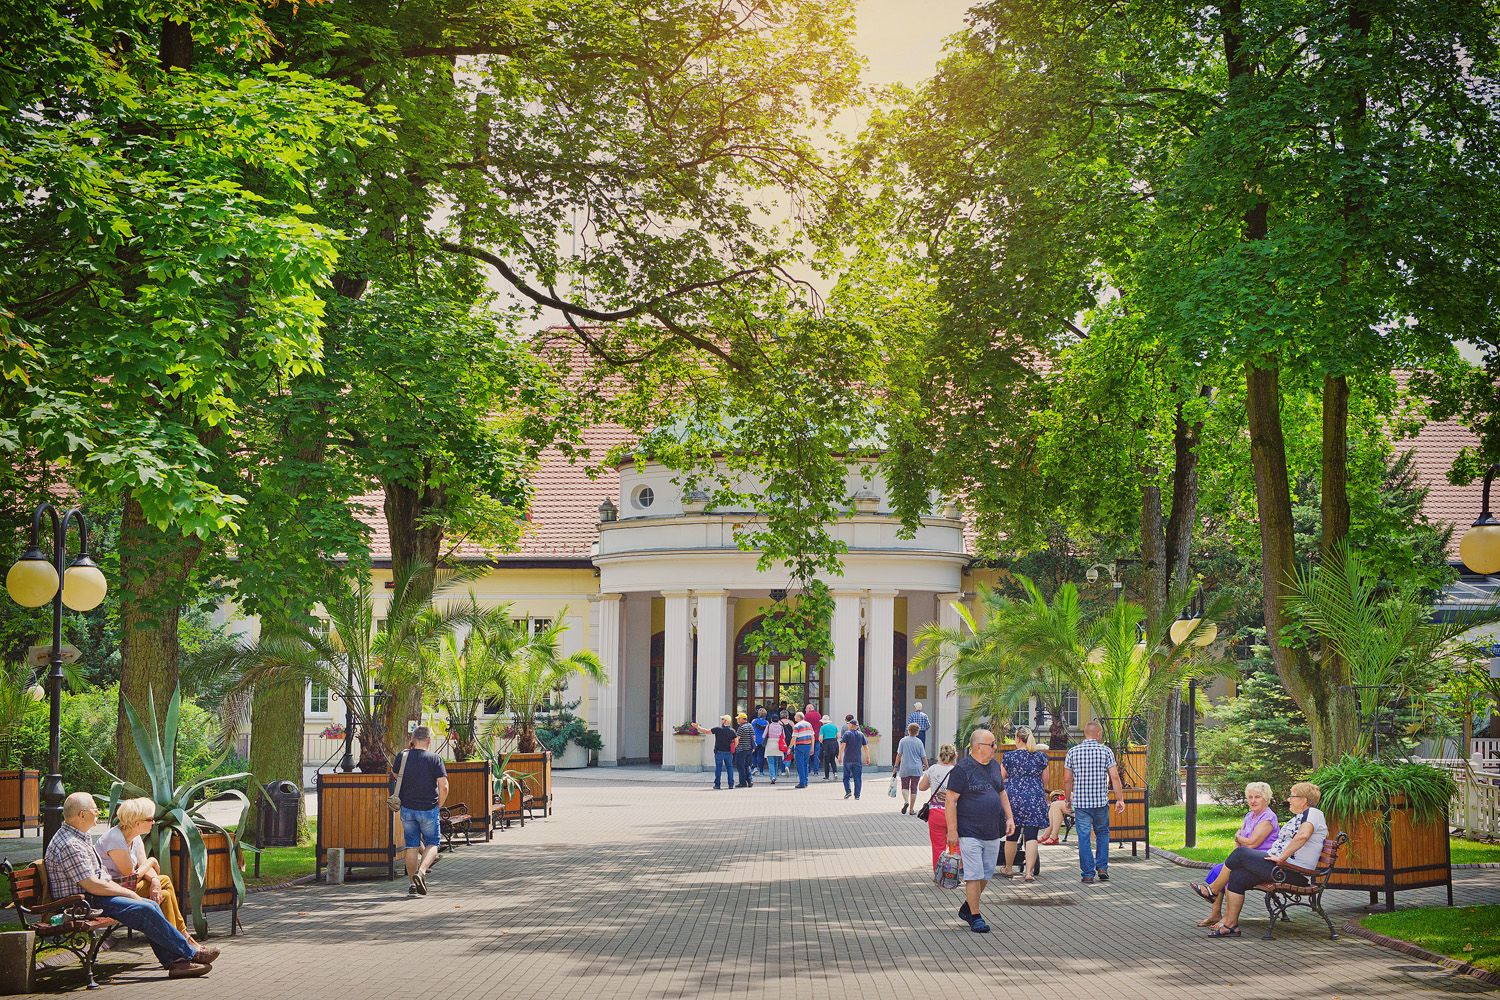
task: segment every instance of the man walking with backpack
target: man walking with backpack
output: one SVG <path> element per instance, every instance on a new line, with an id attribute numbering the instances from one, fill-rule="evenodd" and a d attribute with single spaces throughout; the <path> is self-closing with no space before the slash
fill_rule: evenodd
<path id="1" fill-rule="evenodd" d="M 404 834 L 404 864 L 410 880 L 408 897 L 427 894 L 425 875 L 437 859 L 440 842 L 440 810 L 449 792 L 449 781 L 442 758 L 430 751 L 431 733 L 427 726 L 418 726 L 413 733 L 409 747 L 398 754 L 393 764 L 396 775 L 395 795 L 400 801 L 399 811 Z"/>

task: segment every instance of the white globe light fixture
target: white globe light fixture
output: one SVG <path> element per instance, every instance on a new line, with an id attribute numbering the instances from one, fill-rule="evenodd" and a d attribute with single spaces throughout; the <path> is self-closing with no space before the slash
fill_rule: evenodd
<path id="1" fill-rule="evenodd" d="M 1484 477 L 1480 514 L 1469 530 L 1465 533 L 1460 542 L 1460 557 L 1464 565 L 1475 574 L 1488 575 L 1500 572 L 1500 522 L 1497 522 L 1490 509 L 1490 496 L 1492 483 L 1500 465 L 1490 465 Z"/>
<path id="2" fill-rule="evenodd" d="M 63 580 L 62 601 L 71 610 L 81 612 L 91 611 L 102 603 L 107 593 L 107 581 L 102 572 L 88 554 L 79 555 L 65 570 Z"/>
<path id="3" fill-rule="evenodd" d="M 55 567 L 39 549 L 33 546 L 9 569 L 6 578 L 6 590 L 14 601 L 22 607 L 33 608 L 40 607 L 52 601 L 57 592 L 58 578 Z"/>

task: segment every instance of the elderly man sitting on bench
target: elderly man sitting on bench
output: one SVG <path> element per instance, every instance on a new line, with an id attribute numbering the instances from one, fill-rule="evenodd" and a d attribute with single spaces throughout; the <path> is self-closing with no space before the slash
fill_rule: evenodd
<path id="1" fill-rule="evenodd" d="M 64 802 L 64 824 L 50 842 L 45 854 L 46 870 L 51 896 L 55 899 L 77 894 L 84 894 L 91 905 L 126 927 L 141 931 L 149 941 L 156 956 L 171 978 L 188 978 L 205 975 L 220 952 L 216 948 L 194 945 L 166 918 L 159 905 L 112 880 L 105 873 L 90 832 L 100 812 L 89 793 L 74 792 Z"/>

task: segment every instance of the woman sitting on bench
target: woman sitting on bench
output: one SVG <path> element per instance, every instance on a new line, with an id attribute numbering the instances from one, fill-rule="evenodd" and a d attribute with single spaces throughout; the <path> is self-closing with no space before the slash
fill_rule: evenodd
<path id="1" fill-rule="evenodd" d="M 150 798 L 125 799 L 117 804 L 113 818 L 116 824 L 98 840 L 96 851 L 107 876 L 117 882 L 134 885 L 137 894 L 158 904 L 167 920 L 193 944 L 197 944 L 187 927 L 184 916 L 179 906 L 175 888 L 169 876 L 161 871 L 157 860 L 147 856 L 142 838 L 154 825 L 155 804 Z"/>
<path id="2" fill-rule="evenodd" d="M 1234 840 L 1237 847 L 1248 847 L 1260 851 L 1269 851 L 1279 834 L 1279 824 L 1274 811 L 1270 806 L 1273 793 L 1266 782 L 1251 782 L 1244 788 L 1248 811 Z M 1211 868 L 1204 882 L 1192 884 L 1192 891 L 1213 905 L 1209 916 L 1197 923 L 1199 927 L 1214 926 L 1220 922 L 1224 887 L 1229 879 L 1228 870 L 1223 862 Z"/>
<path id="3" fill-rule="evenodd" d="M 1224 917 L 1210 933 L 1211 937 L 1240 936 L 1239 918 L 1247 891 L 1263 883 L 1276 881 L 1276 867 L 1287 863 L 1310 872 L 1317 868 L 1328 832 L 1326 817 L 1316 806 L 1321 797 L 1320 788 L 1309 782 L 1298 782 L 1289 792 L 1289 802 L 1294 814 L 1281 830 L 1269 853 L 1238 846 L 1225 861 L 1226 880 L 1224 891 Z M 1311 885 L 1311 878 L 1299 872 L 1284 869 L 1287 883 Z"/>

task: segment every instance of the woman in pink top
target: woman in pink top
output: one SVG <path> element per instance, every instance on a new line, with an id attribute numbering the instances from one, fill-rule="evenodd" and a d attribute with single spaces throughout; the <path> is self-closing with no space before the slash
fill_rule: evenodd
<path id="1" fill-rule="evenodd" d="M 1246 786 L 1245 793 L 1248 811 L 1234 840 L 1237 846 L 1266 851 L 1275 841 L 1279 832 L 1279 822 L 1270 806 L 1272 791 L 1266 782 L 1252 782 Z M 1210 916 L 1197 923 L 1201 927 L 1212 926 L 1220 922 L 1224 886 L 1228 883 L 1229 872 L 1221 862 L 1211 868 L 1204 882 L 1192 884 L 1194 893 L 1212 904 Z"/>
<path id="2" fill-rule="evenodd" d="M 778 772 L 785 769 L 784 764 L 785 744 L 784 740 L 785 728 L 782 722 L 776 718 L 772 718 L 766 727 L 764 748 L 772 785 L 776 783 Z"/>

